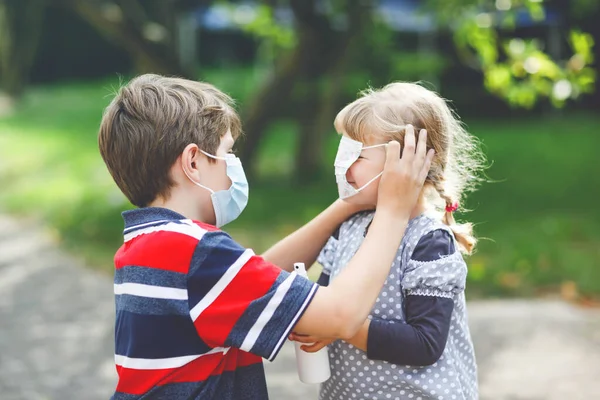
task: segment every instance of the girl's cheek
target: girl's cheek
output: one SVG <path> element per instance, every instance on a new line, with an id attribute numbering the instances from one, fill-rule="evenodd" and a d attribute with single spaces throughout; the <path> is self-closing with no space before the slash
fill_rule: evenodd
<path id="1" fill-rule="evenodd" d="M 376 205 L 379 186 L 379 180 L 373 182 L 358 195 L 362 195 L 360 200 L 362 204 L 365 204 Z"/>

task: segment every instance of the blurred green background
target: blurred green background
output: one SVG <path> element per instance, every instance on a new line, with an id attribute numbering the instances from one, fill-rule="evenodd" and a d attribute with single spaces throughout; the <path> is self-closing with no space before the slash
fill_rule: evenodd
<path id="1" fill-rule="evenodd" d="M 331 124 L 336 112 L 369 85 L 377 87 L 395 80 L 421 80 L 450 100 L 473 134 L 480 138 L 490 163 L 489 181 L 467 199 L 468 212 L 457 218 L 472 221 L 481 240 L 476 253 L 469 258 L 469 297 L 555 295 L 586 301 L 600 298 L 600 170 L 596 156 L 600 145 L 600 100 L 596 84 L 599 34 L 597 19 L 600 1 L 461 0 L 433 1 L 286 0 L 282 1 L 0 0 L 0 212 L 39 219 L 68 250 L 84 258 L 90 266 L 112 273 L 112 256 L 122 240 L 121 211 L 131 207 L 108 175 L 97 149 L 97 131 L 103 110 L 120 84 L 139 73 L 154 72 L 207 80 L 236 98 L 246 131 L 238 149 L 250 178 L 250 203 L 240 219 L 225 227 L 239 242 L 260 252 L 308 220 L 337 198 L 332 166 L 338 140 Z"/>

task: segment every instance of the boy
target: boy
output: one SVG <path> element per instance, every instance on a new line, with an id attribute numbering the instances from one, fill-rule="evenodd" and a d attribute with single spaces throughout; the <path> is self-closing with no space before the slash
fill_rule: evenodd
<path id="1" fill-rule="evenodd" d="M 364 243 L 345 270 L 330 286 L 323 288 L 291 272 L 294 261 L 312 264 L 335 228 L 358 209 L 339 200 L 302 228 L 277 244 L 262 257 L 242 247 L 218 228 L 238 217 L 245 207 L 248 197 L 248 186 L 240 161 L 230 153 L 235 140 L 241 134 L 241 125 L 230 98 L 210 84 L 144 74 L 123 87 L 105 111 L 99 131 L 100 152 L 117 185 L 137 209 L 124 212 L 124 243 L 115 256 L 115 296 L 116 300 L 115 357 L 119 379 L 113 399 L 268 399 L 262 359 L 273 360 L 290 331 L 326 337 L 351 338 L 365 320 L 384 282 L 430 165 L 432 154 L 425 154 L 426 137 L 422 134 L 416 147 L 414 135 L 407 137 L 402 159 L 398 142 L 387 145 L 386 164 L 380 187 L 376 215 Z"/>

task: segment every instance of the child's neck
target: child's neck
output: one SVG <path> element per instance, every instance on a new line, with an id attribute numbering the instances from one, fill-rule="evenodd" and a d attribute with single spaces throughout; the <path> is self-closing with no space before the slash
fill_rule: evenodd
<path id="1" fill-rule="evenodd" d="M 152 207 L 159 207 L 168 209 L 178 213 L 189 219 L 197 221 L 206 222 L 206 220 L 200 211 L 195 204 L 190 204 L 183 196 L 173 195 L 166 199 L 160 197 L 153 201 L 149 206 Z"/>
<path id="2" fill-rule="evenodd" d="M 411 219 L 415 218 L 427 211 L 427 205 L 425 200 L 423 196 L 422 196 L 418 199 L 417 203 L 413 209 L 410 214 L 409 219 Z"/>
<path id="3" fill-rule="evenodd" d="M 416 205 L 413 209 L 410 215 L 410 219 L 416 218 L 417 217 L 425 212 L 427 208 L 425 204 L 424 198 L 420 198 Z"/>

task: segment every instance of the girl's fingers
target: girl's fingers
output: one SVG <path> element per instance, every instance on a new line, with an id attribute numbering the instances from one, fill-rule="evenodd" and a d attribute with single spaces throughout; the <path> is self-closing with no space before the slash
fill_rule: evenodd
<path id="1" fill-rule="evenodd" d="M 415 140 L 414 127 L 410 124 L 406 127 L 405 131 L 404 144 L 404 148 L 402 152 L 402 159 L 410 161 L 414 158 L 415 152 Z"/>
<path id="2" fill-rule="evenodd" d="M 311 344 L 316 342 L 319 341 L 319 338 L 313 336 L 307 335 L 290 334 L 290 340 L 296 341 L 302 343 L 307 343 Z"/>
<path id="3" fill-rule="evenodd" d="M 320 341 L 310 345 L 305 345 L 301 346 L 301 349 L 304 351 L 311 353 L 316 352 L 320 350 L 324 347 L 327 346 L 327 343 L 322 341 Z"/>
<path id="4" fill-rule="evenodd" d="M 399 161 L 400 157 L 400 143 L 396 141 L 392 141 L 387 144 L 386 149 L 386 159 L 384 169 L 393 170 Z"/>
<path id="5" fill-rule="evenodd" d="M 426 179 L 429 173 L 432 161 L 435 155 L 435 153 L 434 149 L 430 149 L 427 153 L 426 157 L 419 175 L 419 183 L 423 183 Z"/>
<path id="6" fill-rule="evenodd" d="M 425 159 L 427 151 L 427 132 L 425 129 L 421 129 L 419 133 L 419 136 L 416 151 L 416 159 L 420 161 L 421 163 L 425 161 Z"/>

